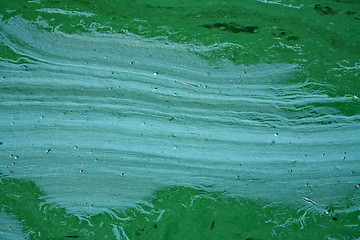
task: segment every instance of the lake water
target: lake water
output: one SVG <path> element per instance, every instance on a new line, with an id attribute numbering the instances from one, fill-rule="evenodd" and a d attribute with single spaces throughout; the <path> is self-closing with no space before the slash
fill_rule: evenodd
<path id="1" fill-rule="evenodd" d="M 360 239 L 360 2 L 355 0 L 318 1 L 268 0 L 224 1 L 117 1 L 113 0 L 17 1 L 0 1 L 0 239 L 300 239 Z"/>

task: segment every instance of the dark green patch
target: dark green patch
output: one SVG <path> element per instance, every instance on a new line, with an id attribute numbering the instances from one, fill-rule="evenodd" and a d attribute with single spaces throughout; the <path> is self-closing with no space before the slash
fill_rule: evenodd
<path id="1" fill-rule="evenodd" d="M 348 11 L 344 14 L 349 15 L 353 15 L 357 13 L 354 11 Z"/>
<path id="2" fill-rule="evenodd" d="M 286 39 L 290 41 L 291 40 L 298 40 L 300 39 L 296 36 L 288 36 Z"/>
<path id="3" fill-rule="evenodd" d="M 211 29 L 216 28 L 221 30 L 233 33 L 238 33 L 242 32 L 249 33 L 256 33 L 259 28 L 256 26 L 245 26 L 239 25 L 235 23 L 216 23 L 214 24 L 206 24 L 202 26 L 209 29 Z"/>
<path id="4" fill-rule="evenodd" d="M 327 15 L 333 15 L 337 12 L 331 8 L 332 7 L 326 6 L 322 6 L 319 4 L 315 4 L 314 9 L 320 13 L 320 14 Z"/>

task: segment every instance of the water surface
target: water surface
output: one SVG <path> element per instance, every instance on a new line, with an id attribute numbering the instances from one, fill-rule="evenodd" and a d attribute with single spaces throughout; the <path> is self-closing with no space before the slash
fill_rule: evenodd
<path id="1" fill-rule="evenodd" d="M 0 160 L 1 168 L 1 238 L 10 239 L 66 239 L 75 237 L 85 239 L 206 239 L 356 239 L 360 237 L 359 190 L 359 148 L 360 144 L 359 97 L 359 5 L 350 1 L 297 3 L 293 1 L 192 2 L 170 3 L 162 1 L 149 3 L 140 1 L 130 2 L 109 1 L 99 2 L 15 1 L 1 4 L 0 36 L 1 118 Z"/>

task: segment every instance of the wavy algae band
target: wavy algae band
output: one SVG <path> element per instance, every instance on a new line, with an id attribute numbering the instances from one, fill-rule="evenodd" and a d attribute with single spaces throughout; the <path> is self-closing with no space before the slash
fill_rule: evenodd
<path id="1" fill-rule="evenodd" d="M 319 83 L 308 77 L 303 64 L 283 61 L 243 65 L 226 59 L 213 60 L 211 54 L 225 52 L 230 44 L 218 44 L 210 46 L 168 42 L 161 39 L 143 37 L 129 33 L 65 33 L 56 28 L 48 32 L 39 27 L 40 19 L 36 24 L 17 15 L 0 21 L 1 48 L 6 50 L 0 60 L 1 85 L 0 158 L 1 171 L 0 198 L 2 209 L 0 216 L 0 230 L 5 239 L 274 239 L 359 239 L 360 235 L 359 187 L 360 157 L 360 114 L 344 114 L 338 106 L 360 103 L 357 96 L 334 96 L 326 92 L 332 85 Z M 256 28 L 237 27 L 235 32 L 254 32 Z M 43 9 L 39 12 L 59 13 L 59 10 Z M 205 25 L 208 29 L 233 25 Z"/>

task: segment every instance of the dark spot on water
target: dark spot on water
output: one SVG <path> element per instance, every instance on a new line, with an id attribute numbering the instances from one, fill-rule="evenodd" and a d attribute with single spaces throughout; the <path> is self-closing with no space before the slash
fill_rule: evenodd
<path id="1" fill-rule="evenodd" d="M 248 238 L 245 240 L 255 240 L 252 238 Z"/>
<path id="2" fill-rule="evenodd" d="M 143 227 L 142 229 L 136 230 L 135 234 L 138 236 L 142 233 L 140 232 L 143 232 L 145 229 Z"/>
<path id="3" fill-rule="evenodd" d="M 216 28 L 221 30 L 233 33 L 238 33 L 242 32 L 249 33 L 256 33 L 259 28 L 256 26 L 245 26 L 239 25 L 235 23 L 216 23 L 214 24 L 206 24 L 202 26 L 209 29 L 211 29 Z"/>
<path id="4" fill-rule="evenodd" d="M 157 224 L 156 225 L 155 223 L 154 228 L 157 228 Z"/>
<path id="5" fill-rule="evenodd" d="M 353 15 L 357 13 L 354 11 L 348 11 L 344 14 L 349 15 Z"/>
<path id="6" fill-rule="evenodd" d="M 288 36 L 286 39 L 290 41 L 291 40 L 296 40 L 300 39 L 296 36 Z"/>
<path id="7" fill-rule="evenodd" d="M 215 220 L 213 220 L 211 226 L 211 231 L 213 229 L 215 224 Z"/>
<path id="8" fill-rule="evenodd" d="M 335 221 L 339 220 L 335 217 L 333 217 L 333 220 Z"/>
<path id="9" fill-rule="evenodd" d="M 64 237 L 71 238 L 80 238 L 77 236 L 66 236 Z"/>
<path id="10" fill-rule="evenodd" d="M 315 4 L 314 9 L 320 13 L 320 14 L 327 15 L 334 15 L 335 13 L 335 12 L 331 7 L 327 6 L 322 6 L 319 4 Z"/>
<path id="11" fill-rule="evenodd" d="M 0 142 L 0 145 L 4 144 L 2 143 L 4 142 Z"/>

